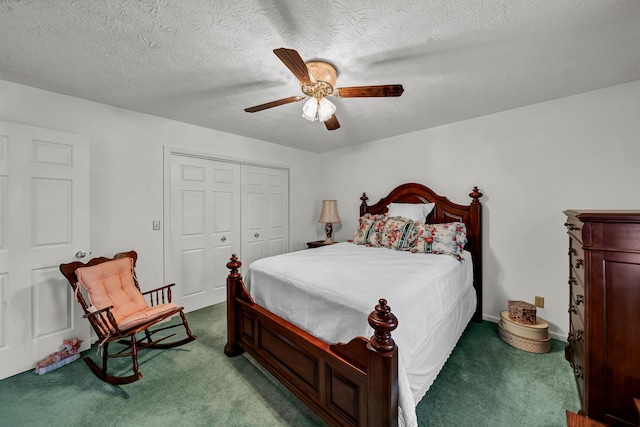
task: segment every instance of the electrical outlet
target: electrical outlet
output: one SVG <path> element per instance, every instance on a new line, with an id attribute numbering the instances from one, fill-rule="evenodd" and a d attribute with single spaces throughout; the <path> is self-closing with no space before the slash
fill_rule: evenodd
<path id="1" fill-rule="evenodd" d="M 152 225 L 152 229 L 155 231 L 160 230 L 160 220 L 153 220 Z"/>
<path id="2" fill-rule="evenodd" d="M 544 308 L 544 297 L 539 296 L 535 296 L 535 306 L 540 308 Z"/>

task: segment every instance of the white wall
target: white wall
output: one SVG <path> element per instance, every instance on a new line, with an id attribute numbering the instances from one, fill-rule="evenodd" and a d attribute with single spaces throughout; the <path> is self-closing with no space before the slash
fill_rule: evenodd
<path id="1" fill-rule="evenodd" d="M 467 195 L 476 184 L 483 193 L 484 265 L 484 318 L 498 321 L 500 311 L 506 308 L 508 299 L 519 299 L 533 303 L 535 295 L 545 296 L 545 307 L 537 313 L 550 323 L 550 332 L 565 340 L 568 329 L 568 244 L 562 211 L 569 208 L 640 208 L 640 166 L 640 81 L 626 84 L 417 132 L 323 154 L 321 163 L 332 166 L 326 184 L 331 197 L 337 199 L 343 223 L 336 233 L 336 241 L 351 238 L 357 224 L 359 197 L 366 190 L 372 204 L 398 184 L 406 182 L 422 182 L 457 203 L 469 203 Z"/>
<path id="2" fill-rule="evenodd" d="M 302 249 L 306 241 L 322 238 L 322 227 L 317 224 L 322 199 L 337 198 L 343 223 L 335 227 L 335 240 L 350 239 L 357 223 L 359 196 L 366 190 L 372 204 L 398 184 L 411 181 L 424 183 L 458 203 L 467 203 L 469 190 L 477 184 L 484 193 L 484 316 L 495 321 L 509 298 L 531 301 L 536 294 L 546 297 L 545 306 L 538 314 L 550 322 L 553 335 L 565 339 L 568 328 L 567 242 L 562 211 L 568 208 L 640 208 L 640 172 L 636 162 L 640 155 L 640 81 L 361 145 L 319 155 L 27 87 L 0 80 L 0 119 L 86 135 L 91 140 L 91 249 L 94 254 L 108 255 L 121 250 L 136 249 L 140 254 L 139 275 L 143 281 L 162 283 L 163 232 L 151 230 L 152 219 L 163 219 L 163 149 L 165 145 L 237 159 L 289 166 L 291 186 L 291 248 Z M 317 182 L 322 171 L 323 185 Z M 332 165 L 327 175 L 325 165 Z"/>
<path id="3" fill-rule="evenodd" d="M 163 149 L 164 145 L 239 160 L 290 167 L 290 200 L 291 250 L 306 248 L 305 242 L 317 239 L 318 219 L 320 206 L 317 179 L 320 164 L 316 154 L 212 130 L 11 83 L 0 80 L 0 120 L 82 134 L 90 139 L 91 161 L 90 185 L 91 193 L 91 250 L 94 255 L 110 256 L 119 251 L 133 249 L 139 252 L 138 274 L 144 287 L 148 289 L 163 284 L 163 231 L 152 231 L 152 219 L 163 219 Z"/>

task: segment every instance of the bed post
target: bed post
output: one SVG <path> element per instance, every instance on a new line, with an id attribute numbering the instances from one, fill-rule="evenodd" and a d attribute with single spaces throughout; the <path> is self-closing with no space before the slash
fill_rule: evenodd
<path id="1" fill-rule="evenodd" d="M 477 295 L 477 306 L 473 317 L 473 321 L 478 322 L 482 322 L 483 306 L 483 284 L 482 282 L 483 278 L 482 265 L 483 267 L 482 252 L 482 205 L 479 199 L 484 195 L 475 185 L 469 196 L 473 199 L 470 205 L 470 215 L 469 222 L 474 226 L 470 228 L 472 234 L 469 237 L 469 241 L 474 243 L 469 249 L 472 254 L 473 260 L 473 269 L 474 285 Z"/>
<path id="2" fill-rule="evenodd" d="M 227 279 L 227 342 L 224 348 L 224 352 L 227 356 L 232 357 L 242 354 L 244 350 L 239 344 L 239 324 L 235 309 L 237 289 L 242 286 L 242 279 L 241 275 L 238 271 L 242 264 L 234 253 L 230 260 L 226 265 L 231 271 Z"/>
<path id="3" fill-rule="evenodd" d="M 374 334 L 370 339 L 368 344 L 369 352 L 369 364 L 368 379 L 369 383 L 368 406 L 368 426 L 397 426 L 398 418 L 398 349 L 390 333 L 398 327 L 398 320 L 393 314 L 385 299 L 380 299 L 373 312 L 368 316 L 368 322 L 374 330 Z"/>
<path id="4" fill-rule="evenodd" d="M 368 198 L 365 192 L 363 192 L 361 197 L 360 198 L 361 202 L 360 209 L 360 216 L 364 216 L 367 212 L 367 204 Z"/>

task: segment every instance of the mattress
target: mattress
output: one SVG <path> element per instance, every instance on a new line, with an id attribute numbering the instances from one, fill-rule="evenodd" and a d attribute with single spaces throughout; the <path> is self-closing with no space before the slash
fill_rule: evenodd
<path id="1" fill-rule="evenodd" d="M 347 342 L 357 336 L 369 337 L 374 333 L 366 318 L 381 298 L 385 298 L 398 320 L 398 328 L 391 334 L 398 346 L 399 362 L 398 382 L 399 390 L 399 425 L 417 426 L 415 407 L 431 385 L 455 346 L 476 308 L 476 297 L 473 282 L 471 254 L 465 251 L 463 260 L 459 261 L 451 256 L 404 252 L 385 248 L 375 248 L 345 242 L 319 248 L 289 253 L 261 259 L 252 263 L 245 277 L 245 283 L 255 302 L 328 343 Z"/>

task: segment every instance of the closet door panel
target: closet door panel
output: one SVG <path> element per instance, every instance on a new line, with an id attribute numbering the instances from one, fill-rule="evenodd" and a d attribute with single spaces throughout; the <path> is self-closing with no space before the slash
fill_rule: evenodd
<path id="1" fill-rule="evenodd" d="M 188 312 L 224 301 L 226 296 L 227 263 L 233 254 L 238 255 L 243 265 L 243 274 L 252 262 L 264 257 L 289 252 L 289 170 L 228 162 L 199 156 L 167 152 L 165 182 L 168 189 L 167 194 L 165 244 L 165 282 L 176 283 L 173 300 Z"/>
<path id="2" fill-rule="evenodd" d="M 277 255 L 289 251 L 289 205 L 288 170 L 248 165 L 242 165 L 242 222 L 243 226 L 242 251 L 243 272 L 253 262 L 263 257 Z"/>
<path id="3" fill-rule="evenodd" d="M 165 282 L 176 283 L 174 294 L 174 302 L 185 307 L 185 311 L 191 311 L 224 301 L 226 297 L 226 263 L 233 253 L 238 253 L 240 245 L 240 166 L 236 164 L 189 156 L 170 155 L 170 187 L 168 228 L 169 226 L 168 248 L 165 252 Z"/>

